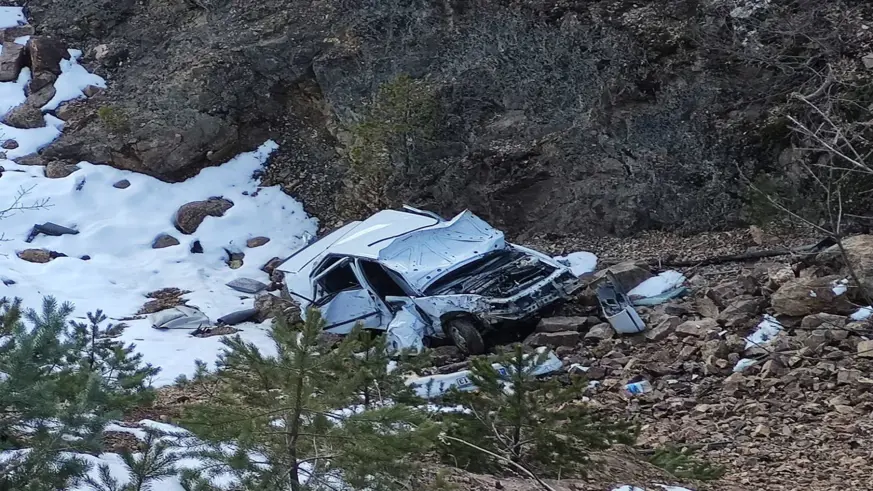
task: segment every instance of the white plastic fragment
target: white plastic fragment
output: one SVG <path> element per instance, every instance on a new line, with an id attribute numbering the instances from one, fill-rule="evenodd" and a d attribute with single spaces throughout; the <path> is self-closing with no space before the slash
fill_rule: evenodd
<path id="1" fill-rule="evenodd" d="M 873 313 L 873 306 L 869 306 L 865 307 L 861 307 L 855 312 L 850 315 L 850 318 L 854 321 L 862 321 L 868 319 Z"/>
<path id="2" fill-rule="evenodd" d="M 757 328 L 753 333 L 746 337 L 746 349 L 756 346 L 762 346 L 769 343 L 783 330 L 783 326 L 773 317 L 765 314 L 763 320 L 758 324 Z"/>
<path id="3" fill-rule="evenodd" d="M 835 295 L 842 295 L 846 293 L 848 289 L 848 279 L 842 279 L 834 282 L 832 290 Z"/>
<path id="4" fill-rule="evenodd" d="M 748 368 L 757 364 L 758 360 L 748 358 L 740 359 L 734 367 L 733 370 L 734 373 L 741 372 L 745 371 Z"/>
<path id="5" fill-rule="evenodd" d="M 210 325 L 210 320 L 204 313 L 194 308 L 184 305 L 180 305 L 175 307 L 157 312 L 149 315 L 149 321 L 154 329 L 196 329 L 200 327 Z"/>
<path id="6" fill-rule="evenodd" d="M 580 251 L 571 253 L 565 256 L 558 256 L 552 257 L 555 261 L 565 266 L 570 268 L 571 272 L 576 276 L 595 271 L 598 259 L 596 255 L 592 253 L 584 251 Z"/>
<path id="7" fill-rule="evenodd" d="M 453 373 L 421 377 L 417 377 L 407 381 L 408 385 L 413 388 L 417 396 L 428 399 L 441 396 L 447 393 L 450 389 L 455 388 L 462 391 L 469 391 L 477 389 L 469 378 L 471 371 L 465 370 Z M 534 367 L 531 373 L 536 376 L 540 376 L 555 372 L 562 367 L 562 362 L 555 354 L 546 348 L 537 348 L 537 356 L 548 351 L 548 356 L 545 361 Z M 502 375 L 508 374 L 508 369 L 498 364 L 491 365 Z M 530 359 L 530 355 L 526 355 L 525 359 Z"/>
<path id="8" fill-rule="evenodd" d="M 678 271 L 668 270 L 644 281 L 628 292 L 628 297 L 632 299 L 637 298 L 645 298 L 657 296 L 669 290 L 679 287 L 686 281 L 686 277 Z"/>

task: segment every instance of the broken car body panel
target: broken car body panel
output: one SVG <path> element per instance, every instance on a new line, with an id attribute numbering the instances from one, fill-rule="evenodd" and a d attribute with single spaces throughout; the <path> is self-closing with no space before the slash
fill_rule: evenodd
<path id="1" fill-rule="evenodd" d="M 380 212 L 363 221 L 348 224 L 290 256 L 278 269 L 285 273 L 285 286 L 304 308 L 314 306 L 321 309 L 330 332 L 347 333 L 358 320 L 367 328 L 387 330 L 392 320 L 410 302 L 397 302 L 397 298 L 407 298 L 415 307 L 420 320 L 428 324 L 425 335 L 443 337 L 442 323 L 445 318 L 461 314 L 474 317 L 485 330 L 504 321 L 522 320 L 533 316 L 544 307 L 575 293 L 582 285 L 566 266 L 539 252 L 505 242 L 503 234 L 467 210 L 447 222 L 432 214 L 408 208 L 406 212 L 388 210 Z"/>

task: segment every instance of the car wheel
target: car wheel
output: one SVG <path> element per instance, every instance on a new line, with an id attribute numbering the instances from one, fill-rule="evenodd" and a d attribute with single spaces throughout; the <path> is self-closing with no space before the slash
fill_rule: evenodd
<path id="1" fill-rule="evenodd" d="M 444 322 L 444 330 L 446 334 L 460 350 L 462 352 L 467 355 L 477 355 L 485 352 L 485 343 L 475 321 L 467 317 L 455 317 Z"/>

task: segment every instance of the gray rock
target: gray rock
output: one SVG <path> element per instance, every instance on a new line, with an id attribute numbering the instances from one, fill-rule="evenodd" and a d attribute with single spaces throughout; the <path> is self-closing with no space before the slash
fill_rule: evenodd
<path id="1" fill-rule="evenodd" d="M 32 36 L 34 33 L 34 26 L 27 24 L 23 25 L 15 26 L 0 29 L 0 39 L 4 42 L 13 42 L 15 39 L 26 36 Z"/>
<path id="2" fill-rule="evenodd" d="M 590 328 L 584 336 L 585 343 L 592 342 L 596 343 L 605 339 L 612 339 L 616 334 L 613 328 L 607 323 L 602 323 Z"/>
<path id="3" fill-rule="evenodd" d="M 10 126 L 21 129 L 29 129 L 45 127 L 46 125 L 42 111 L 37 107 L 27 104 L 22 104 L 12 109 L 4 118 L 4 123 Z"/>
<path id="4" fill-rule="evenodd" d="M 16 140 L 12 139 L 8 139 L 8 140 L 3 141 L 2 145 L 0 145 L 4 149 L 14 149 L 18 148 L 19 145 Z"/>
<path id="5" fill-rule="evenodd" d="M 845 327 L 847 322 L 847 317 L 839 315 L 824 313 L 816 313 L 803 318 L 801 322 L 801 328 L 806 330 L 818 328 L 828 329 L 841 328 Z"/>
<path id="6" fill-rule="evenodd" d="M 545 347 L 556 348 L 560 346 L 576 346 L 582 339 L 581 334 L 575 331 L 567 331 L 565 332 L 540 332 L 532 334 L 525 340 L 525 344 L 535 347 Z"/>
<path id="7" fill-rule="evenodd" d="M 219 217 L 223 216 L 225 212 L 234 205 L 231 201 L 221 198 L 211 198 L 207 200 L 191 202 L 181 206 L 177 211 L 174 217 L 174 224 L 178 230 L 184 234 L 191 234 L 195 232 L 199 226 L 207 216 L 215 217 Z"/>
<path id="8" fill-rule="evenodd" d="M 866 55 L 862 57 L 862 61 L 865 67 L 865 68 L 873 70 L 873 53 Z"/>
<path id="9" fill-rule="evenodd" d="M 261 236 L 249 238 L 246 243 L 247 248 L 255 248 L 260 247 L 266 244 L 270 241 L 270 238 Z"/>
<path id="10" fill-rule="evenodd" d="M 56 88 L 52 85 L 48 85 L 35 92 L 31 93 L 26 99 L 25 104 L 36 108 L 41 108 L 51 100 L 56 94 Z"/>
<path id="11" fill-rule="evenodd" d="M 584 328 L 587 324 L 587 318 L 583 317 L 547 317 L 540 320 L 536 327 L 536 332 L 551 332 L 578 331 Z"/>
<path id="12" fill-rule="evenodd" d="M 2 52 L 0 52 L 0 82 L 16 81 L 24 64 L 25 56 L 24 46 L 19 45 L 11 42 L 4 42 L 2 46 Z"/>
<path id="13" fill-rule="evenodd" d="M 49 86 L 52 86 L 57 79 L 57 75 L 51 72 L 42 72 L 33 74 L 31 79 L 25 89 L 26 95 L 30 95 L 38 92 Z"/>
<path id="14" fill-rule="evenodd" d="M 645 338 L 651 341 L 660 341 L 666 338 L 675 331 L 676 327 L 683 323 L 679 317 L 672 316 L 666 318 L 653 329 L 646 331 Z"/>
<path id="15" fill-rule="evenodd" d="M 706 336 L 709 331 L 718 328 L 716 321 L 712 319 L 701 319 L 703 320 L 687 321 L 679 325 L 675 329 L 675 333 L 679 336 L 683 337 L 688 336 L 692 336 L 702 338 Z"/>
<path id="16" fill-rule="evenodd" d="M 46 177 L 51 178 L 65 178 L 79 169 L 78 165 L 69 164 L 64 162 L 52 161 L 47 164 L 44 172 Z"/>
<path id="17" fill-rule="evenodd" d="M 754 319 L 760 314 L 766 303 L 764 299 L 760 297 L 736 299 L 723 311 L 719 315 L 717 319 L 718 323 L 726 327 L 730 328 L 738 326 L 744 326 Z"/>
<path id="18" fill-rule="evenodd" d="M 129 188 L 131 184 L 127 179 L 123 179 L 113 184 L 113 187 L 119 189 L 124 189 Z"/>
<path id="19" fill-rule="evenodd" d="M 263 265 L 260 269 L 270 275 L 272 275 L 276 268 L 281 265 L 284 260 L 279 257 L 274 257 Z"/>
<path id="20" fill-rule="evenodd" d="M 254 294 L 266 289 L 267 285 L 259 281 L 248 278 L 237 278 L 226 284 L 229 287 L 233 289 L 245 293 Z"/>
<path id="21" fill-rule="evenodd" d="M 18 257 L 23 260 L 34 263 L 47 263 L 59 257 L 65 257 L 67 255 L 45 249 L 25 249 L 16 253 Z"/>
<path id="22" fill-rule="evenodd" d="M 848 314 L 854 312 L 856 308 L 849 299 L 847 294 L 837 295 L 834 291 L 834 281 L 843 280 L 843 276 L 833 275 L 835 276 L 798 278 L 790 280 L 779 288 L 771 297 L 771 305 L 776 312 L 784 315 L 798 317 L 823 312 L 838 314 Z"/>
<path id="23" fill-rule="evenodd" d="M 34 74 L 48 72 L 57 75 L 61 75 L 60 61 L 64 59 L 70 59 L 70 55 L 65 44 L 62 41 L 44 36 L 34 36 L 27 41 L 26 48 L 30 58 L 29 66 Z"/>
<path id="24" fill-rule="evenodd" d="M 300 322 L 300 312 L 299 305 L 292 301 L 267 293 L 263 293 L 256 296 L 254 304 L 257 313 L 255 318 L 257 322 L 262 322 L 267 319 L 274 317 L 278 313 L 284 312 L 288 317 L 288 319 L 291 323 Z"/>
<path id="25" fill-rule="evenodd" d="M 172 236 L 166 233 L 162 233 L 155 238 L 151 246 L 154 249 L 158 249 L 170 247 L 175 246 L 180 244 L 179 240 Z"/>

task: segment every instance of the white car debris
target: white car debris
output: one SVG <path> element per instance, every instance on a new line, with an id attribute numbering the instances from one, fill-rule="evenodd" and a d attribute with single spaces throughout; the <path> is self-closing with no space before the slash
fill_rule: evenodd
<path id="1" fill-rule="evenodd" d="M 304 313 L 309 306 L 318 307 L 327 324 L 325 331 L 338 334 L 348 333 L 357 322 L 367 329 L 388 330 L 397 313 L 414 314 L 424 337 L 448 337 L 466 354 L 479 354 L 485 351 L 483 336 L 501 326 L 534 318 L 541 309 L 570 297 L 582 287 L 582 283 L 569 267 L 540 252 L 506 242 L 503 234 L 467 210 L 448 220 L 429 212 L 405 206 L 404 211 L 383 210 L 365 220 L 350 223 L 294 253 L 277 268 L 285 274 L 285 294 L 299 302 Z M 398 348 L 415 348 L 419 343 L 407 334 L 394 337 Z"/>
<path id="2" fill-rule="evenodd" d="M 202 312 L 195 308 L 184 305 L 180 305 L 167 309 L 148 315 L 148 320 L 153 328 L 162 330 L 167 329 L 181 329 L 194 330 L 211 324 L 210 319 Z"/>
<path id="3" fill-rule="evenodd" d="M 471 391 L 477 388 L 470 379 L 471 370 L 464 370 L 458 372 L 422 377 L 417 377 L 407 380 L 407 385 L 413 389 L 417 396 L 428 399 L 439 397 L 449 392 L 453 387 L 461 391 Z M 548 351 L 547 357 L 539 364 L 532 368 L 531 374 L 535 376 L 543 376 L 557 371 L 562 368 L 562 363 L 553 352 Z M 509 373 L 507 368 L 496 363 L 492 365 L 502 377 Z M 537 356 L 546 352 L 547 348 L 538 348 Z M 529 360 L 531 355 L 526 355 L 524 359 Z"/>

